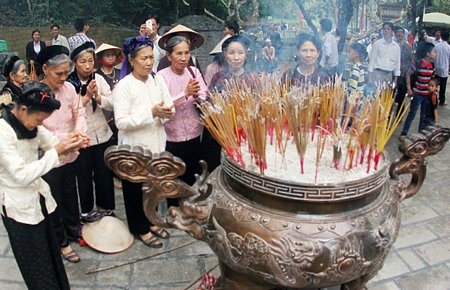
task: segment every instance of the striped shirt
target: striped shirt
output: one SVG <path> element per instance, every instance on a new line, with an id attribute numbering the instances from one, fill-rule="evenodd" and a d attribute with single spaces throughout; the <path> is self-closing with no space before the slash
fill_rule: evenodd
<path id="1" fill-rule="evenodd" d="M 429 96 L 428 88 L 430 79 L 434 76 L 434 64 L 423 59 L 421 59 L 412 63 L 410 69 L 415 77 L 415 81 L 413 89 L 413 93 L 418 95 L 425 96 Z"/>
<path id="2" fill-rule="evenodd" d="M 356 92 L 362 92 L 366 83 L 367 67 L 360 63 L 356 64 L 355 63 L 351 71 L 351 74 L 348 80 L 348 87 L 349 93 Z"/>

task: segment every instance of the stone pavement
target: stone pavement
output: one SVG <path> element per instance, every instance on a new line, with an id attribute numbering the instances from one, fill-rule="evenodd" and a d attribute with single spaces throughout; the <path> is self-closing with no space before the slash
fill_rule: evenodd
<path id="1" fill-rule="evenodd" d="M 396 242 L 380 272 L 368 285 L 369 290 L 450 290 L 450 143 L 445 148 L 436 156 L 428 158 L 427 176 L 421 191 L 413 197 L 401 203 L 402 225 Z M 203 273 L 214 266 L 218 260 L 206 244 L 199 242 L 173 252 L 114 269 L 93 274 L 86 274 L 86 271 L 122 263 L 153 254 L 161 251 L 144 246 L 142 242 L 136 240 L 131 248 L 124 252 L 112 255 L 98 253 L 88 247 L 72 244 L 83 260 L 78 264 L 65 263 L 71 285 L 73 290 L 100 289 L 130 289 L 134 290 L 153 289 L 165 290 L 174 289 L 183 289 Z M 0 222 L 0 289 L 11 290 L 26 289 L 12 253 L 4 226 Z M 192 240 L 191 236 L 179 231 L 171 230 L 172 238 L 164 243 L 164 249 L 169 249 Z M 387 149 L 392 160 L 400 156 L 397 149 L 399 128 L 389 143 Z M 450 106 L 439 108 L 442 125 L 450 127 Z M 116 215 L 124 220 L 125 216 L 121 192 L 116 193 L 117 201 Z M 416 132 L 418 123 L 414 123 L 411 133 Z M 217 269 L 212 273 L 219 274 Z M 449 93 L 446 100 L 450 100 Z M 331 289 L 337 290 L 338 286 Z"/>

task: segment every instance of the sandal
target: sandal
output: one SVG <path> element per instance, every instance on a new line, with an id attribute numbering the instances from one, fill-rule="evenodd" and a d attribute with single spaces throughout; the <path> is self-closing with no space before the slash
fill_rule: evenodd
<path id="1" fill-rule="evenodd" d="M 154 248 L 161 248 L 163 245 L 161 241 L 157 238 L 157 236 L 152 233 L 152 235 L 148 238 L 145 241 L 139 234 L 139 239 L 147 246 Z"/>
<path id="2" fill-rule="evenodd" d="M 154 234 L 156 236 L 163 239 L 168 239 L 170 236 L 169 232 L 162 228 L 159 228 L 155 230 L 152 230 L 150 227 L 150 232 Z"/>
<path id="3" fill-rule="evenodd" d="M 69 251 L 71 252 L 65 254 L 61 252 L 63 259 L 71 263 L 78 263 L 82 260 L 81 259 L 78 255 L 74 250 Z"/>

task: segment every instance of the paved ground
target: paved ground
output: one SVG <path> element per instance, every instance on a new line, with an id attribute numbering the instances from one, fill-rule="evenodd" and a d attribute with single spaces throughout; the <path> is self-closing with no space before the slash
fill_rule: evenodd
<path id="1" fill-rule="evenodd" d="M 381 271 L 368 285 L 369 290 L 450 290 L 450 178 L 450 143 L 439 155 L 429 158 L 427 177 L 422 190 L 414 197 L 401 203 L 402 223 L 399 236 Z M 147 256 L 159 252 L 144 246 L 141 242 L 136 240 L 130 249 L 122 253 L 112 255 L 100 254 L 87 247 L 73 246 L 81 256 L 82 262 L 78 264 L 65 263 L 72 289 L 131 289 L 135 290 L 152 289 L 166 290 L 171 289 L 183 289 L 204 272 L 216 264 L 217 259 L 205 243 L 199 242 L 174 252 L 111 270 L 93 274 L 86 274 L 86 271 L 126 262 L 138 258 Z M 26 289 L 13 256 L 5 229 L 0 222 L 0 289 L 13 290 Z M 172 237 L 164 246 L 165 250 L 192 240 L 186 233 L 172 230 Z M 397 132 L 390 141 L 387 149 L 392 159 L 399 157 Z M 443 119 L 441 124 L 450 127 L 450 106 L 438 108 Z M 122 220 L 125 216 L 121 194 L 117 192 L 117 214 Z M 450 100 L 449 93 L 446 100 Z"/>

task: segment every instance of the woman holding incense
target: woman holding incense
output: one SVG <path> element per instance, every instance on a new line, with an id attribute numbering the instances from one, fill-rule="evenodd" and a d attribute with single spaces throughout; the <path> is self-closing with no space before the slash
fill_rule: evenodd
<path id="1" fill-rule="evenodd" d="M 319 83 L 323 84 L 330 81 L 330 76 L 318 68 L 318 61 L 320 58 L 320 52 L 321 44 L 319 40 L 312 35 L 304 33 L 300 33 L 296 38 L 296 46 L 298 50 L 299 61 L 299 65 L 294 69 L 291 81 L 292 84 L 297 86 L 308 83 L 315 84 Z"/>
<path id="2" fill-rule="evenodd" d="M 209 86 L 210 91 L 212 92 L 216 90 L 220 91 L 224 90 L 225 82 L 232 80 L 236 82 L 248 85 L 251 85 L 254 79 L 252 76 L 252 72 L 245 67 L 248 48 L 250 44 L 249 39 L 241 35 L 235 35 L 228 38 L 223 42 L 222 47 L 223 56 L 225 60 L 225 68 L 214 75 Z M 221 147 L 206 129 L 203 134 L 202 145 L 204 155 L 203 157 L 208 164 L 209 170 L 213 171 L 216 167 L 220 165 L 220 159 Z"/>
<path id="3" fill-rule="evenodd" d="M 67 77 L 70 71 L 70 66 L 69 51 L 65 46 L 53 45 L 42 50 L 37 60 L 42 66 L 45 77 L 42 82 L 49 86 L 55 94 L 55 98 L 61 103 L 60 109 L 53 112 L 48 118 L 43 121 L 43 126 L 61 139 L 75 134 L 83 140 L 83 144 L 82 148 L 86 148 L 89 144 L 89 138 L 86 134 L 87 128 L 84 109 L 74 88 L 70 83 L 66 82 Z M 78 151 L 74 151 L 62 158 L 56 167 L 42 177 L 49 184 L 52 195 L 58 206 L 51 217 L 52 219 L 61 253 L 64 259 L 72 263 L 76 263 L 80 261 L 80 257 L 74 252 L 69 243 L 69 239 L 79 240 L 79 233 L 80 229 L 78 199 L 76 187 L 76 182 L 74 162 L 78 156 Z"/>
<path id="4" fill-rule="evenodd" d="M 113 101 L 116 125 L 119 130 L 118 138 L 119 144 L 139 145 L 154 152 L 163 152 L 166 144 L 166 135 L 163 124 L 167 122 L 174 114 L 173 102 L 163 78 L 151 72 L 154 63 L 153 44 L 150 38 L 140 36 L 125 40 L 123 47 L 124 58 L 120 75 L 120 79 L 113 92 Z M 143 196 L 142 183 L 134 183 L 122 179 L 123 193 L 127 221 L 130 232 L 138 236 L 141 241 L 149 247 L 158 248 L 163 246 L 159 238 L 168 239 L 170 234 L 166 231 L 152 224 L 147 218 L 144 212 L 142 200 Z"/>
<path id="5" fill-rule="evenodd" d="M 0 121 L 0 133 L 1 137 L 0 148 L 0 200 L 2 207 L 2 219 L 9 238 L 10 244 L 15 258 L 23 278 L 28 289 L 48 289 L 53 290 L 70 289 L 65 269 L 59 251 L 59 247 L 53 226 L 49 218 L 54 215 L 57 205 L 50 191 L 50 187 L 41 177 L 58 165 L 65 155 L 77 150 L 83 145 L 83 139 L 76 133 L 69 134 L 60 141 L 55 135 L 42 126 L 42 122 L 61 106 L 50 88 L 42 83 L 33 82 L 24 86 L 23 93 L 19 94 L 15 104 L 2 110 Z"/>
<path id="6" fill-rule="evenodd" d="M 106 167 L 104 160 L 104 153 L 107 147 L 111 146 L 110 139 L 113 133 L 107 123 L 113 119 L 107 120 L 106 119 L 102 109 L 112 111 L 113 107 L 110 86 L 102 76 L 94 73 L 95 55 L 95 46 L 93 42 L 85 42 L 74 49 L 71 53 L 70 57 L 74 65 L 74 70 L 69 76 L 67 81 L 74 86 L 82 104 L 85 107 L 88 135 L 91 141 L 89 147 L 80 151 L 80 154 L 75 163 L 78 188 L 81 210 L 81 222 L 90 222 L 102 216 L 99 212 L 111 214 L 115 207 L 113 176 L 112 171 Z M 95 200 L 96 210 L 94 210 L 94 191 L 95 193 Z"/>
<path id="7" fill-rule="evenodd" d="M 27 71 L 26 65 L 24 61 L 19 59 L 19 57 L 14 55 L 8 58 L 5 63 L 3 67 L 3 74 L 6 78 L 7 82 L 0 92 L 0 104 L 8 104 L 16 101 L 21 93 L 22 87 L 27 81 L 28 76 Z"/>
<path id="8" fill-rule="evenodd" d="M 189 66 L 189 61 L 191 57 L 191 51 L 199 44 L 203 44 L 203 37 L 195 31 L 187 30 L 183 33 L 190 35 L 187 37 L 178 35 L 183 32 L 178 30 L 178 34 L 165 34 L 159 41 L 159 46 L 166 50 L 168 58 L 170 62 L 170 66 L 157 72 L 159 76 L 163 76 L 173 100 L 176 110 L 175 114 L 168 122 L 164 124 L 167 136 L 166 149 L 174 155 L 181 158 L 186 163 L 186 172 L 179 178 L 189 185 L 193 185 L 195 181 L 195 174 L 200 172 L 199 159 L 200 161 L 200 137 L 203 130 L 199 114 L 196 109 L 196 102 L 202 100 L 206 100 L 207 87 L 199 70 L 194 66 Z M 178 202 L 168 199 L 168 205 L 174 205 Z"/>

